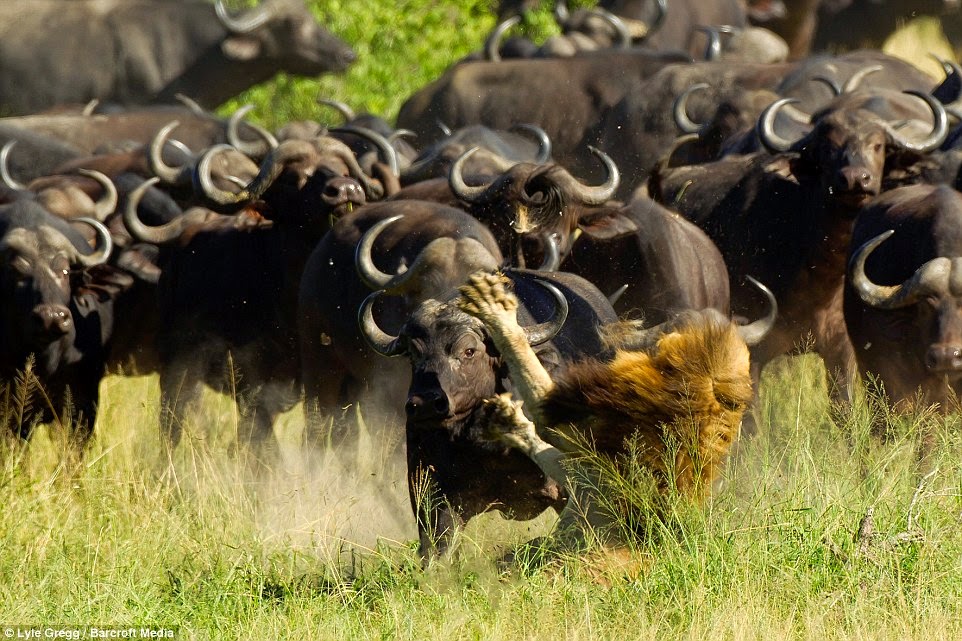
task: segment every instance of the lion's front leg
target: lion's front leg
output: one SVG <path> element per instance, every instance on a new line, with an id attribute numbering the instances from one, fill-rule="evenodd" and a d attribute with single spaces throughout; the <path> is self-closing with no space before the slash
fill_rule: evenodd
<path id="1" fill-rule="evenodd" d="M 468 277 L 468 283 L 460 288 L 461 296 L 457 304 L 460 309 L 482 321 L 486 329 L 508 366 L 511 378 L 536 424 L 541 424 L 538 412 L 541 402 L 555 385 L 528 342 L 525 333 L 518 323 L 517 317 L 518 301 L 514 294 L 506 289 L 506 284 L 510 282 L 503 274 L 478 272 Z"/>

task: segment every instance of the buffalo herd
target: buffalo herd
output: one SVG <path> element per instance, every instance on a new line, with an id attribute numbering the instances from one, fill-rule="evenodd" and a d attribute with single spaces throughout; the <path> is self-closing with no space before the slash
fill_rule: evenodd
<path id="1" fill-rule="evenodd" d="M 108 372 L 158 373 L 163 455 L 174 452 L 205 386 L 231 394 L 238 407 L 240 444 L 260 460 L 276 460 L 275 418 L 300 402 L 304 406 L 306 448 L 356 447 L 357 402 L 371 421 L 403 433 L 412 503 L 425 559 L 445 551 L 458 524 L 488 509 L 526 520 L 550 507 L 559 511 L 558 544 L 582 545 L 589 530 L 618 537 L 616 525 L 567 459 L 591 451 L 620 462 L 630 442 L 659 493 L 676 492 L 698 503 L 708 495 L 740 430 L 748 433 L 760 372 L 773 359 L 808 343 L 825 361 L 831 393 L 844 404 L 862 378 L 879 382 L 895 408 L 932 404 L 951 412 L 962 383 L 962 92 L 962 70 L 947 60 L 940 80 L 874 48 L 808 55 L 832 37 L 824 28 L 802 35 L 803 25 L 836 10 L 855 12 L 863 3 L 712 0 L 604 0 L 591 10 L 554 6 L 562 34 L 541 45 L 510 34 L 532 2 L 502 2 L 499 23 L 481 52 L 464 57 L 405 101 L 394 124 L 326 99 L 339 115 L 335 126 L 302 120 L 270 132 L 245 120 L 246 108 L 225 119 L 203 109 L 278 71 L 312 75 L 346 68 L 354 52 L 318 25 L 301 0 L 268 0 L 242 13 L 197 0 L 154 0 L 151 21 L 119 1 L 98 3 L 109 20 L 89 21 L 90 3 L 50 0 L 43 15 L 17 3 L 0 10 L 3 26 L 34 19 L 84 36 L 31 49 L 30 65 L 60 70 L 63 57 L 111 56 L 128 76 L 111 78 L 111 67 L 80 62 L 98 74 L 58 76 L 18 68 L 27 46 L 15 37 L 0 37 L 0 107 L 13 116 L 0 119 L 0 371 L 6 405 L 29 377 L 45 390 L 36 413 L 4 414 L 8 440 L 26 440 L 38 422 L 68 422 L 81 452 L 96 423 L 99 381 Z M 931 13 L 953 17 L 956 3 L 932 1 Z M 97 29 L 124 24 L 123 45 Z M 903 2 L 870 2 L 898 16 Z"/>

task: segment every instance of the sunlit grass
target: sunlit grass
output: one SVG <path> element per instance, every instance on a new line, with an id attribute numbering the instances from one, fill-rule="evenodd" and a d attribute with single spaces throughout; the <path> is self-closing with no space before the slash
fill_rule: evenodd
<path id="1" fill-rule="evenodd" d="M 252 465 L 236 449 L 230 400 L 209 393 L 168 475 L 156 427 L 156 378 L 108 378 L 103 385 L 105 408 L 82 470 L 72 477 L 58 467 L 61 449 L 41 429 L 18 465 L 5 461 L 0 492 L 0 621 L 28 624 L 57 623 L 175 626 L 188 637 L 251 638 L 595 638 L 807 638 L 936 639 L 962 635 L 962 462 L 958 421 L 924 413 L 918 417 L 888 417 L 886 439 L 871 436 L 872 413 L 863 399 L 850 412 L 833 409 L 825 393 L 824 372 L 816 356 L 804 356 L 775 363 L 764 377 L 759 435 L 741 442 L 718 490 L 703 513 L 679 503 L 663 521 L 659 535 L 618 556 L 597 553 L 555 561 L 540 569 L 503 573 L 495 560 L 518 543 L 549 532 L 555 518 L 548 513 L 531 523 L 508 522 L 494 514 L 475 520 L 461 535 L 456 556 L 422 571 L 415 550 L 415 535 L 397 443 L 368 427 L 352 459 L 302 459 L 298 445 L 302 421 L 298 409 L 284 416 L 279 430 L 284 462 L 270 472 Z M 935 474 L 919 487 L 914 451 L 923 426 L 942 433 Z M 875 536 L 858 538 L 859 524 L 871 507 Z"/>

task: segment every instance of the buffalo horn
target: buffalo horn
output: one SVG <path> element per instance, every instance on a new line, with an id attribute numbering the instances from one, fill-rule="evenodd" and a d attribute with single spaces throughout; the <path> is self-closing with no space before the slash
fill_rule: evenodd
<path id="1" fill-rule="evenodd" d="M 523 328 L 528 342 L 531 346 L 536 346 L 552 340 L 562 328 L 566 320 L 569 308 L 568 301 L 560 290 L 551 283 L 538 279 L 534 279 L 538 284 L 548 290 L 555 300 L 557 305 L 553 316 L 549 321 L 532 326 Z"/>
<path id="2" fill-rule="evenodd" d="M 737 332 L 747 345 L 751 346 L 759 344 L 769 333 L 773 328 L 777 319 L 778 309 L 776 298 L 769 288 L 751 276 L 747 276 L 747 280 L 760 290 L 768 301 L 769 312 L 766 316 L 749 324 L 737 326 Z"/>
<path id="3" fill-rule="evenodd" d="M 94 215 L 97 220 L 102 221 L 116 210 L 118 202 L 118 193 L 116 187 L 110 178 L 98 171 L 83 168 L 79 168 L 77 172 L 94 180 L 100 184 L 103 189 L 103 194 L 99 200 L 95 203 Z"/>
<path id="4" fill-rule="evenodd" d="M 15 180 L 11 175 L 9 169 L 9 155 L 14 146 L 17 144 L 17 140 L 9 140 L 0 150 L 0 178 L 8 188 L 20 191 L 27 189 L 26 185 Z"/>
<path id="5" fill-rule="evenodd" d="M 763 110 L 756 124 L 756 133 L 760 141 L 770 153 L 774 154 L 788 151 L 797 142 L 783 138 L 774 131 L 774 122 L 778 112 L 783 106 L 799 102 L 794 98 L 782 98 L 777 100 Z"/>
<path id="6" fill-rule="evenodd" d="M 557 271 L 560 265 L 561 260 L 557 240 L 557 234 L 553 233 L 544 237 L 544 258 L 541 265 L 536 269 L 539 271 Z"/>
<path id="7" fill-rule="evenodd" d="M 343 102 L 332 99 L 317 99 L 318 104 L 330 107 L 336 111 L 342 116 L 344 123 L 352 121 L 356 118 L 356 114 L 350 106 Z"/>
<path id="8" fill-rule="evenodd" d="M 147 190 L 158 183 L 158 178 L 152 177 L 142 183 L 129 194 L 123 214 L 124 225 L 133 238 L 139 241 L 156 245 L 161 245 L 177 239 L 188 226 L 205 222 L 219 215 L 205 208 L 199 207 L 193 207 L 165 224 L 157 226 L 147 226 L 140 219 L 137 212 L 140 201 Z"/>
<path id="9" fill-rule="evenodd" d="M 632 35 L 630 30 L 623 20 L 609 11 L 599 8 L 589 9 L 589 13 L 598 17 L 607 22 L 612 28 L 616 35 L 616 44 L 615 48 L 622 49 L 627 49 L 631 47 L 632 41 Z"/>
<path id="10" fill-rule="evenodd" d="M 166 184 L 177 185 L 185 181 L 180 177 L 186 174 L 181 167 L 172 167 L 166 164 L 163 159 L 163 149 L 170 134 L 180 123 L 175 120 L 161 128 L 152 139 L 148 147 L 147 159 L 150 170 Z"/>
<path id="11" fill-rule="evenodd" d="M 90 225 L 95 230 L 97 237 L 96 249 L 90 254 L 82 254 L 78 252 L 74 257 L 75 262 L 85 267 L 91 267 L 105 263 L 108 259 L 113 249 L 113 243 L 111 235 L 109 231 L 100 221 L 87 217 L 79 217 L 71 220 L 74 222 L 81 222 Z"/>
<path id="12" fill-rule="evenodd" d="M 283 163 L 277 160 L 273 150 L 262 163 L 258 175 L 238 192 L 234 193 L 223 190 L 216 186 L 211 175 L 211 164 L 215 156 L 219 153 L 233 149 L 232 145 L 224 144 L 218 144 L 207 149 L 202 155 L 195 167 L 193 178 L 197 188 L 204 196 L 212 201 L 222 205 L 229 205 L 252 201 L 261 195 L 267 189 L 283 168 Z"/>
<path id="13" fill-rule="evenodd" d="M 951 272 L 952 260 L 944 257 L 936 258 L 925 263 L 907 280 L 900 285 L 890 286 L 879 285 L 871 281 L 865 273 L 865 263 L 869 255 L 882 243 L 894 234 L 894 230 L 889 230 L 865 242 L 853 256 L 849 264 L 849 275 L 851 283 L 863 302 L 872 307 L 889 310 L 906 307 L 915 303 L 925 293 L 938 289 L 938 283 L 947 281 Z"/>
<path id="14" fill-rule="evenodd" d="M 479 150 L 479 147 L 475 146 L 466 151 L 452 164 L 448 178 L 449 185 L 453 193 L 460 199 L 470 203 L 478 200 L 487 189 L 488 185 L 468 186 L 465 182 L 463 176 L 463 168 L 468 158 Z"/>
<path id="15" fill-rule="evenodd" d="M 216 0 L 215 5 L 215 12 L 220 22 L 230 33 L 240 35 L 249 33 L 265 24 L 271 18 L 270 11 L 264 6 L 260 6 L 248 11 L 243 15 L 235 17 L 230 16 L 222 0 Z"/>
<path id="16" fill-rule="evenodd" d="M 328 133 L 344 133 L 356 135 L 367 140 L 372 143 L 379 152 L 382 160 L 388 165 L 392 173 L 395 177 L 399 177 L 400 173 L 398 156 L 396 151 L 388 139 L 379 133 L 369 128 L 356 125 L 348 125 L 330 129 Z"/>
<path id="17" fill-rule="evenodd" d="M 362 335 L 369 346 L 376 352 L 387 357 L 399 356 L 403 351 L 396 336 L 391 336 L 378 327 L 373 317 L 373 305 L 382 292 L 376 291 L 367 296 L 360 306 L 358 313 L 358 324 Z"/>
<path id="18" fill-rule="evenodd" d="M 841 93 L 849 93 L 855 91 L 866 77 L 872 74 L 883 71 L 885 69 L 880 65 L 874 65 L 872 66 L 862 68 L 853 73 L 844 84 L 841 89 Z"/>
<path id="19" fill-rule="evenodd" d="M 936 149 L 944 142 L 949 132 L 948 114 L 940 102 L 934 97 L 927 93 L 915 90 L 910 90 L 903 93 L 915 96 L 926 102 L 933 114 L 933 127 L 929 137 L 922 141 L 914 141 L 907 139 L 897 132 L 895 128 L 887 123 L 882 123 L 886 130 L 896 143 L 906 149 L 920 153 L 927 153 Z"/>
<path id="20" fill-rule="evenodd" d="M 261 157 L 278 146 L 278 141 L 270 132 L 252 123 L 244 123 L 261 138 L 261 142 L 252 142 L 241 139 L 239 132 L 239 127 L 247 113 L 253 109 L 253 105 L 247 104 L 237 109 L 230 117 L 227 124 L 226 135 L 228 142 L 237 149 L 248 156 Z"/>
<path id="21" fill-rule="evenodd" d="M 500 45 L 505 33 L 511 28 L 520 23 L 522 19 L 520 15 L 513 15 L 500 23 L 493 29 L 486 39 L 484 45 L 484 59 L 493 62 L 497 62 L 501 61 L 500 50 Z"/>
<path id="22" fill-rule="evenodd" d="M 567 24 L 570 19 L 570 13 L 565 0 L 556 0 L 553 12 L 553 16 L 557 24 L 563 29 Z"/>
<path id="23" fill-rule="evenodd" d="M 510 126 L 509 131 L 514 132 L 531 133 L 539 143 L 539 150 L 534 162 L 538 164 L 542 164 L 546 163 L 550 160 L 552 153 L 552 146 L 550 138 L 545 130 L 538 125 L 527 123 L 521 123 Z"/>
<path id="24" fill-rule="evenodd" d="M 689 117 L 687 109 L 687 102 L 691 94 L 699 90 L 710 88 L 710 85 L 706 83 L 696 83 L 687 89 L 674 100 L 673 107 L 673 114 L 676 125 L 684 134 L 692 134 L 699 133 L 704 125 L 697 124 Z"/>
<path id="25" fill-rule="evenodd" d="M 609 156 L 599 149 L 593 146 L 589 146 L 589 150 L 602 162 L 606 169 L 607 179 L 603 184 L 596 186 L 587 186 L 579 182 L 567 172 L 563 172 L 558 183 L 564 182 L 563 186 L 580 199 L 585 205 L 601 205 L 613 197 L 620 183 L 620 173 L 617 166 Z"/>
<path id="26" fill-rule="evenodd" d="M 199 117 L 207 117 L 209 114 L 198 102 L 186 95 L 178 92 L 174 94 L 174 98 L 183 105 L 195 115 Z"/>
<path id="27" fill-rule="evenodd" d="M 378 222 L 368 229 L 362 237 L 355 250 L 355 267 L 361 281 L 372 290 L 386 289 L 391 282 L 396 277 L 381 271 L 374 264 L 372 256 L 372 249 L 376 239 L 383 229 L 404 216 L 396 215 Z"/>
<path id="28" fill-rule="evenodd" d="M 823 84 L 828 87 L 834 97 L 841 95 L 842 89 L 836 80 L 827 76 L 822 75 L 812 76 L 810 80 L 813 82 L 818 82 Z"/>

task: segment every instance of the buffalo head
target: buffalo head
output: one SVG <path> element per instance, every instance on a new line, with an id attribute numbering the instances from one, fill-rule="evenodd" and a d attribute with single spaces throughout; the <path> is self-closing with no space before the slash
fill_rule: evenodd
<path id="1" fill-rule="evenodd" d="M 3 327 L 0 331 L 0 345 L 4 366 L 20 367 L 24 358 L 33 353 L 37 355 L 40 374 L 48 374 L 55 370 L 62 354 L 71 345 L 76 332 L 71 311 L 72 293 L 84 268 L 100 264 L 106 261 L 112 249 L 112 241 L 106 228 L 96 220 L 85 218 L 76 219 L 95 228 L 98 239 L 98 248 L 92 252 L 82 235 L 63 220 L 55 217 L 34 202 L 22 201 L 5 207 L 0 213 L 0 298 L 3 302 Z"/>
<path id="2" fill-rule="evenodd" d="M 245 62 L 260 60 L 273 60 L 281 68 L 292 74 L 314 76 L 322 73 L 343 71 L 357 58 L 352 48 L 320 25 L 302 0 L 265 0 L 256 7 L 238 15 L 230 15 L 220 0 L 215 5 L 217 15 L 228 34 L 221 46 L 224 53 L 228 58 Z"/>
<path id="3" fill-rule="evenodd" d="M 456 196 L 469 204 L 469 211 L 491 229 L 503 250 L 507 250 L 519 266 L 525 266 L 525 254 L 541 251 L 543 269 L 556 269 L 558 261 L 554 257 L 567 255 L 576 237 L 576 229 L 583 227 L 585 218 L 595 218 L 618 189 L 620 176 L 617 166 L 604 152 L 592 147 L 591 151 L 605 166 L 607 178 L 603 184 L 596 186 L 583 185 L 560 165 L 503 162 L 502 173 L 487 183 L 469 185 L 463 175 L 463 164 L 475 153 L 476 148 L 467 151 L 452 165 L 448 184 Z"/>
<path id="4" fill-rule="evenodd" d="M 932 130 L 926 138 L 918 141 L 910 139 L 876 113 L 858 103 L 859 96 L 844 94 L 833 104 L 812 116 L 813 129 L 799 140 L 786 140 L 774 132 L 773 124 L 778 111 L 795 100 L 787 97 L 776 101 L 762 112 L 757 122 L 757 132 L 760 140 L 771 153 L 796 152 L 800 156 L 791 171 L 796 175 L 807 174 L 816 176 L 822 193 L 828 202 L 834 202 L 853 212 L 870 198 L 879 194 L 888 164 L 902 164 L 899 156 L 917 157 L 938 148 L 948 133 L 947 115 L 942 105 L 930 95 L 922 92 L 905 92 L 924 100 L 933 115 Z"/>
<path id="5" fill-rule="evenodd" d="M 900 340 L 909 340 L 913 333 L 917 338 L 917 358 L 928 373 L 956 381 L 962 379 L 962 256 L 940 256 L 926 262 L 918 268 L 910 278 L 897 285 L 882 285 L 874 282 L 865 274 L 865 263 L 874 250 L 896 232 L 890 230 L 864 243 L 853 256 L 850 265 L 850 282 L 862 302 L 875 310 L 903 313 L 892 316 L 894 321 L 906 321 Z"/>
<path id="6" fill-rule="evenodd" d="M 459 310 L 454 301 L 427 299 L 414 309 L 397 336 L 390 336 L 378 327 L 373 318 L 373 307 L 381 292 L 375 292 L 364 301 L 359 312 L 359 322 L 365 339 L 374 350 L 386 356 L 406 355 L 411 362 L 412 379 L 405 407 L 409 425 L 415 427 L 445 428 L 458 435 L 467 425 L 468 420 L 486 399 L 503 390 L 501 381 L 505 374 L 501 358 L 486 334 L 482 323 Z M 542 283 L 554 297 L 557 303 L 556 315 L 548 321 L 524 329 L 530 344 L 539 345 L 551 340 L 561 328 L 567 315 L 567 299 L 552 284 Z"/>

